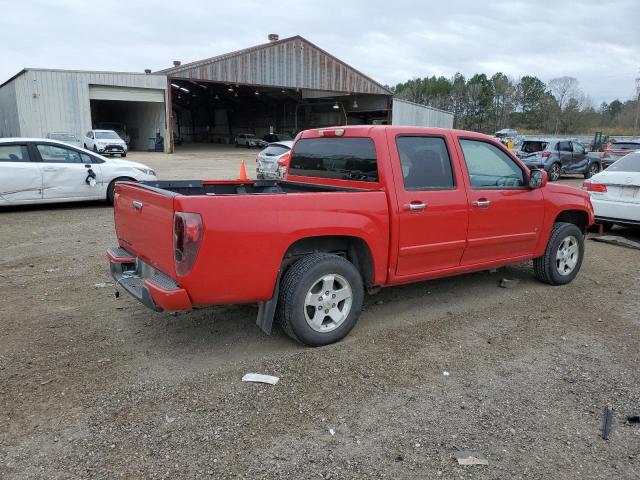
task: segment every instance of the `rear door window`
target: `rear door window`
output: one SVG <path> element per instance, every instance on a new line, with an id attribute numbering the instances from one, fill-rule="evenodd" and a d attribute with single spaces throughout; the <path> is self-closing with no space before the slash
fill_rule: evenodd
<path id="1" fill-rule="evenodd" d="M 27 146 L 25 145 L 19 145 L 14 144 L 10 145 L 0 145 L 0 162 L 30 162 L 30 159 Z"/>
<path id="2" fill-rule="evenodd" d="M 378 174 L 377 161 L 374 143 L 370 138 L 315 138 L 313 139 L 302 139 L 297 142 L 291 158 L 289 171 L 290 175 L 347 180 L 374 182 L 378 181 Z"/>
<path id="3" fill-rule="evenodd" d="M 558 142 L 558 151 L 565 152 L 572 152 L 571 142 L 567 141 L 560 141 L 562 142 Z"/>
<path id="4" fill-rule="evenodd" d="M 404 186 L 406 190 L 434 190 L 453 189 L 455 185 L 450 159 L 444 139 L 440 137 L 400 136 L 396 141 L 402 169 Z"/>

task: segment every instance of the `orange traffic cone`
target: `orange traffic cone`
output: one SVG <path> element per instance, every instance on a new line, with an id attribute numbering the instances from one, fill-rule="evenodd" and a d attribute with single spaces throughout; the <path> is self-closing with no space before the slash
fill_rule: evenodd
<path id="1" fill-rule="evenodd" d="M 243 159 L 240 167 L 239 180 L 248 180 L 246 169 L 245 161 Z"/>

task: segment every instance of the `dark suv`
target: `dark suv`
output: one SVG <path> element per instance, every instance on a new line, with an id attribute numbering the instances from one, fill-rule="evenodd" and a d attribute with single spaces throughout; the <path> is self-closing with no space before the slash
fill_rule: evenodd
<path id="1" fill-rule="evenodd" d="M 602 170 L 600 157 L 591 153 L 587 153 L 584 146 L 575 140 L 567 139 L 537 139 L 535 140 L 525 140 L 516 154 L 529 168 L 544 168 L 548 173 L 550 181 L 557 181 L 562 174 L 582 174 L 585 178 L 589 178 Z"/>

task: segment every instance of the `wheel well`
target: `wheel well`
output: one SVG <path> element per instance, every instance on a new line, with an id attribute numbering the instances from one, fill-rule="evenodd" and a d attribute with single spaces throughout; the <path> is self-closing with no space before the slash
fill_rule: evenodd
<path id="1" fill-rule="evenodd" d="M 301 239 L 292 244 L 287 250 L 283 258 L 282 267 L 283 272 L 298 259 L 305 255 L 322 252 L 335 254 L 343 257 L 353 263 L 360 273 L 366 286 L 373 286 L 373 261 L 371 252 L 366 242 L 357 237 L 345 236 L 321 236 Z"/>
<path id="2" fill-rule="evenodd" d="M 562 212 L 556 217 L 555 222 L 563 222 L 575 224 L 577 226 L 585 233 L 588 223 L 588 214 L 581 210 L 567 210 Z"/>
<path id="3" fill-rule="evenodd" d="M 130 177 L 122 176 L 124 177 L 118 177 L 110 181 L 107 187 L 107 198 L 109 194 L 109 188 L 117 182 L 120 181 L 136 181 L 134 178 Z"/>

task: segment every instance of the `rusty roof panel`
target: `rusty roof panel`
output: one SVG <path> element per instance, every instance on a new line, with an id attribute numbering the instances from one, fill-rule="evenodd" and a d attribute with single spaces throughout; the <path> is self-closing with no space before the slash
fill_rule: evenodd
<path id="1" fill-rule="evenodd" d="M 247 84 L 288 88 L 297 88 L 350 93 L 362 93 L 391 95 L 392 93 L 380 84 L 326 52 L 300 36 L 293 37 L 273 42 L 160 71 L 174 78 L 185 78 L 239 84 Z"/>

